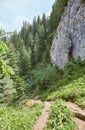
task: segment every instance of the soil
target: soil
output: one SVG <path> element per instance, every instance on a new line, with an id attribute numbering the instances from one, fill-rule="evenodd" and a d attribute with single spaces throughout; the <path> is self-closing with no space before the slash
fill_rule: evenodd
<path id="1" fill-rule="evenodd" d="M 39 118 L 34 127 L 33 130 L 44 130 L 45 126 L 46 128 L 46 123 L 48 119 L 51 105 L 51 103 L 46 101 L 44 103 L 45 106 L 40 117 Z"/>
<path id="2" fill-rule="evenodd" d="M 85 121 L 84 121 L 80 119 L 75 117 L 74 120 L 78 125 L 78 129 L 76 130 L 85 130 Z"/>

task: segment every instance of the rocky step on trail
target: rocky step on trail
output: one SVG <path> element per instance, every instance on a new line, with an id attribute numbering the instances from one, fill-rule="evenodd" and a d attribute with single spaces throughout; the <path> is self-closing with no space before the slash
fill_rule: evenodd
<path id="1" fill-rule="evenodd" d="M 67 102 L 67 107 L 73 112 L 75 116 L 73 120 L 78 124 L 78 130 L 85 130 L 85 109 L 82 109 L 75 104 L 70 102 Z"/>

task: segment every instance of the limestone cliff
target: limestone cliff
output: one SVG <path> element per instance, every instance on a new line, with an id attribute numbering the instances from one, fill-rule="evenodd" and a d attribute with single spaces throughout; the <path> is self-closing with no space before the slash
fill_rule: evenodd
<path id="1" fill-rule="evenodd" d="M 51 51 L 50 55 L 51 53 L 51 59 L 52 63 L 60 67 L 60 68 L 64 68 L 67 63 L 69 60 L 70 55 L 75 59 L 77 59 L 79 56 L 83 61 L 85 58 L 85 4 L 80 2 L 82 1 L 80 0 L 69 0 L 67 7 L 65 7 L 65 10 L 61 18 L 61 22 L 60 22 L 55 35 L 52 43 Z"/>

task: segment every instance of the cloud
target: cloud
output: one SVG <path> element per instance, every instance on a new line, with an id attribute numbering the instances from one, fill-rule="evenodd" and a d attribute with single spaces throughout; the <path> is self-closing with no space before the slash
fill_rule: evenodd
<path id="1" fill-rule="evenodd" d="M 14 30 L 20 31 L 23 24 L 23 21 L 28 21 L 26 22 L 32 23 L 32 20 L 28 20 L 28 18 L 24 16 L 16 16 L 14 20 L 13 18 L 10 22 L 10 23 L 5 22 L 1 20 L 0 21 L 0 30 L 1 28 L 8 32 L 11 31 L 16 31 Z M 50 14 L 50 12 L 46 13 L 46 16 L 49 16 Z M 42 15 L 39 16 L 42 17 Z"/>
<path id="2" fill-rule="evenodd" d="M 23 21 L 27 21 L 29 20 L 24 16 L 18 16 L 9 23 L 4 23 L 4 22 L 0 20 L 0 28 L 4 29 L 6 31 L 14 31 L 15 30 L 20 31 L 22 24 L 23 26 Z M 30 23 L 31 21 L 32 20 L 29 21 Z"/>
<path id="3" fill-rule="evenodd" d="M 14 28 L 19 31 L 20 30 L 22 25 L 23 25 L 23 21 L 28 21 L 28 19 L 24 16 L 17 16 L 12 22 L 11 24 L 13 24 L 13 28 Z"/>
<path id="4" fill-rule="evenodd" d="M 35 16 L 41 15 L 39 16 L 41 17 L 44 12 L 47 15 L 45 16 L 49 16 L 50 13 L 52 8 L 52 5 L 55 0 L 45 0 L 47 1 L 43 0 L 0 0 L 0 29 L 2 26 L 2 29 L 5 29 L 7 31 L 11 31 L 18 30 L 18 31 L 20 30 L 23 23 L 23 21 L 26 21 L 24 20 L 31 22 L 31 24 L 34 17 Z"/>

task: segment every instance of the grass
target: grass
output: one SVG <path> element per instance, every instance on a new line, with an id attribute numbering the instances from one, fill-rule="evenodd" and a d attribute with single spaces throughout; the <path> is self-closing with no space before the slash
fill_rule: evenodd
<path id="1" fill-rule="evenodd" d="M 71 112 L 66 106 L 65 102 L 61 100 L 60 100 L 58 101 L 57 101 L 53 104 L 51 108 L 50 115 L 49 119 L 47 123 L 47 128 L 44 130 L 75 130 L 77 128 L 77 124 L 72 120 L 73 116 L 74 116 Z"/>
<path id="2" fill-rule="evenodd" d="M 59 102 L 55 102 L 51 109 L 51 112 L 46 130 L 52 130 L 50 129 L 59 130 L 74 130 L 74 125 L 76 128 L 75 124 L 71 119 L 73 116 L 66 107 L 64 103 L 59 100 L 62 99 L 66 101 L 70 100 L 70 101 L 74 102 L 78 105 L 83 108 L 85 108 L 85 61 L 82 61 L 78 60 L 76 61 L 70 61 L 67 65 L 64 70 L 54 69 L 54 73 L 52 72 L 53 77 L 50 77 L 51 74 L 50 73 L 51 73 L 50 69 L 45 69 L 45 73 L 43 72 L 43 74 L 41 78 L 39 79 L 38 80 L 37 84 L 35 87 L 35 89 L 32 88 L 31 93 L 32 91 L 31 96 L 35 96 L 37 95 L 43 100 L 49 100 L 56 101 L 58 98 Z M 36 106 L 31 108 L 25 107 L 15 107 L 15 108 L 8 106 L 10 107 L 5 106 L 7 107 L 1 107 L 0 110 L 0 126 L 2 130 L 32 130 L 32 128 L 35 123 L 35 122 L 40 114 L 42 107 L 43 106 Z M 46 79 L 45 78 L 45 74 L 46 75 L 51 78 L 50 79 Z M 39 78 L 42 73 L 39 73 Z M 56 74 L 55 76 L 55 72 L 56 70 Z M 44 78 L 45 80 L 45 82 L 44 83 Z M 42 70 L 44 71 L 44 69 Z M 48 70 L 49 72 L 48 74 Z M 62 118 L 63 116 L 63 120 Z M 67 125 L 68 124 L 70 125 Z"/>
<path id="3" fill-rule="evenodd" d="M 85 108 L 85 97 L 80 97 L 76 99 L 75 102 L 77 105 L 83 108 Z"/>
<path id="4" fill-rule="evenodd" d="M 73 81 L 67 85 L 60 88 L 54 92 L 49 93 L 47 97 L 46 98 L 47 100 L 51 100 L 62 99 L 68 101 L 70 100 L 71 101 L 75 103 L 79 106 L 83 108 L 85 108 L 85 76 L 81 77 Z M 44 97 L 43 95 L 42 97 Z"/>
<path id="5" fill-rule="evenodd" d="M 0 107 L 0 130 L 32 130 L 32 128 L 38 118 L 38 117 L 41 113 L 42 107 L 41 105 L 36 105 L 36 106 L 32 108 L 24 107 L 25 106 L 21 107 L 12 107 L 8 106 L 10 107 L 6 106 Z"/>
<path id="6" fill-rule="evenodd" d="M 78 79 L 73 81 L 73 82 L 65 86 L 54 92 L 50 93 L 50 94 L 47 98 L 47 100 L 55 100 L 57 98 L 61 98 L 66 100 L 67 102 L 68 100 L 75 101 L 77 98 L 82 97 L 82 99 L 85 95 L 85 76 L 83 77 Z"/>

